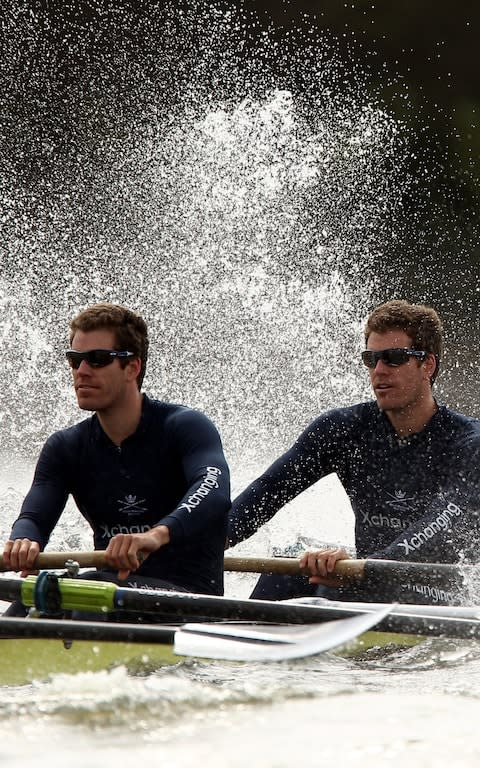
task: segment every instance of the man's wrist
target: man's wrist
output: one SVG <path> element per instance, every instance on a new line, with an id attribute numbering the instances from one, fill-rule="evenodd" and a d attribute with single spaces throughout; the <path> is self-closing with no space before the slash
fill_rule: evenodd
<path id="1" fill-rule="evenodd" d="M 154 527 L 151 531 L 155 536 L 158 541 L 159 546 L 163 546 L 169 543 L 170 539 L 170 533 L 169 528 L 165 525 L 160 525 Z"/>

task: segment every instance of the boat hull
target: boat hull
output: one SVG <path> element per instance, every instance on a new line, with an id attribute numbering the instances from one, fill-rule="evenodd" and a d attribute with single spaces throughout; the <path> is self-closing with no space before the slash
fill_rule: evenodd
<path id="1" fill-rule="evenodd" d="M 44 680 L 55 674 L 74 674 L 106 670 L 123 665 L 134 674 L 146 674 L 150 671 L 166 664 L 176 664 L 182 659 L 174 654 L 171 645 L 161 644 L 145 644 L 121 642 L 110 642 L 82 640 L 72 642 L 69 648 L 61 639 L 27 638 L 23 639 L 0 639 L 0 652 L 2 660 L 0 672 L 0 685 L 22 685 L 30 683 L 34 680 Z"/>
<path id="2" fill-rule="evenodd" d="M 425 641 L 426 637 L 418 635 L 373 631 L 366 632 L 358 637 L 351 643 L 334 650 L 333 653 L 345 657 L 355 657 L 360 658 L 365 653 L 374 648 L 380 649 L 390 647 L 399 649 L 406 648 L 417 645 Z"/>
<path id="3" fill-rule="evenodd" d="M 155 643 L 146 643 L 110 642 L 94 640 L 79 640 L 65 642 L 57 638 L 0 639 L 0 652 L 2 660 L 0 671 L 0 686 L 16 686 L 29 684 L 36 680 L 44 680 L 56 674 L 77 674 L 107 670 L 124 665 L 131 674 L 145 675 L 163 666 L 177 664 L 185 658 L 175 654 L 171 644 Z M 375 632 L 366 632 L 347 645 L 335 650 L 334 654 L 346 657 L 359 656 L 373 647 L 382 647 L 392 644 L 403 647 L 421 642 L 423 638 L 411 635 Z"/>

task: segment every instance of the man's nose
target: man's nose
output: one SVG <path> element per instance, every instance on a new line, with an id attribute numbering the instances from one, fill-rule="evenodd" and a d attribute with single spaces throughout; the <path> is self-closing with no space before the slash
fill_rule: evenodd
<path id="1" fill-rule="evenodd" d="M 81 360 L 80 364 L 76 370 L 77 372 L 86 373 L 84 372 L 89 373 L 91 370 L 91 368 L 86 360 Z"/>
<path id="2" fill-rule="evenodd" d="M 380 364 L 382 370 L 384 369 L 388 370 L 392 367 L 388 365 L 385 361 L 380 358 L 376 360 L 375 365 L 371 370 L 375 372 Z"/>

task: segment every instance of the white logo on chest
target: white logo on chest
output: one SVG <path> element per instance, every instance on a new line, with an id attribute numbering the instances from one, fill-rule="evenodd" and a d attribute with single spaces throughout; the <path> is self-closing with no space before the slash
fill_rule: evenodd
<path id="1" fill-rule="evenodd" d="M 145 503 L 146 499 L 137 500 L 137 495 L 127 494 L 124 499 L 125 500 L 119 499 L 117 501 L 119 505 L 119 512 L 124 514 L 133 515 L 138 515 L 146 512 L 147 511 L 145 506 L 141 506 Z"/>

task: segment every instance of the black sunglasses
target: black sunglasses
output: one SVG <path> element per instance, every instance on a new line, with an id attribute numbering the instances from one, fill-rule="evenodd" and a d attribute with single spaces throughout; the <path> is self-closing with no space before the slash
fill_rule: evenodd
<path id="1" fill-rule="evenodd" d="M 88 365 L 94 368 L 99 368 L 104 367 L 112 363 L 115 358 L 124 358 L 135 357 L 135 353 L 127 351 L 122 351 L 99 349 L 94 349 L 84 352 L 80 352 L 69 349 L 66 353 L 66 358 L 71 368 L 78 369 L 82 361 L 86 361 Z"/>
<path id="2" fill-rule="evenodd" d="M 363 363 L 370 369 L 374 369 L 380 360 L 391 367 L 397 367 L 407 362 L 412 357 L 423 360 L 427 357 L 428 352 L 405 348 L 392 348 L 379 351 L 368 350 L 364 350 L 361 355 Z"/>

